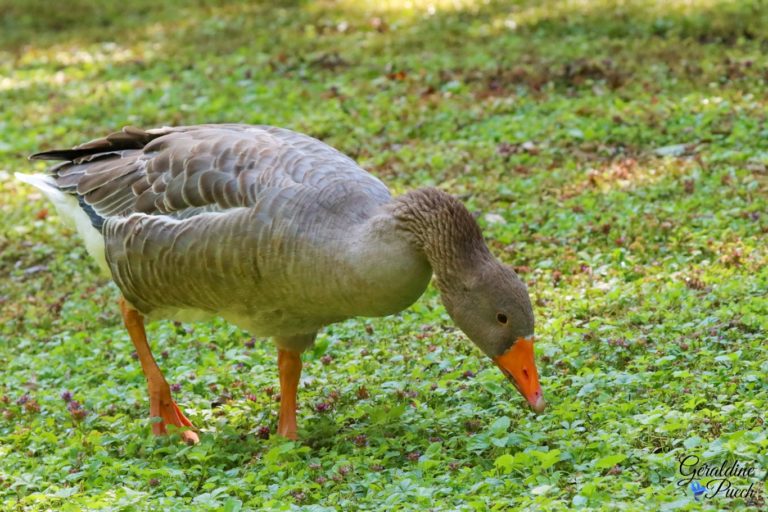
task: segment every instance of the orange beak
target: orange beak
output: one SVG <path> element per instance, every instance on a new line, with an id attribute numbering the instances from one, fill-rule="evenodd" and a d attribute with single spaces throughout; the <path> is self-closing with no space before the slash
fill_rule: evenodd
<path id="1" fill-rule="evenodd" d="M 534 359 L 533 339 L 519 338 L 507 351 L 493 359 L 502 372 L 510 379 L 518 390 L 528 402 L 532 409 L 537 413 L 541 413 L 546 407 L 546 403 L 543 398 L 537 370 Z"/>

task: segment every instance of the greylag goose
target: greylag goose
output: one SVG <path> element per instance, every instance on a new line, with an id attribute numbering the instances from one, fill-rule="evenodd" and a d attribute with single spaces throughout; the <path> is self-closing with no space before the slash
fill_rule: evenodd
<path id="1" fill-rule="evenodd" d="M 384 184 L 337 150 L 309 136 L 276 127 L 224 124 L 161 128 L 144 130 L 131 127 L 71 149 L 40 152 L 30 159 L 62 160 L 45 174 L 16 176 L 38 188 L 55 204 L 62 218 L 72 221 L 99 267 L 111 276 L 121 291 L 120 310 L 148 383 L 150 407 L 154 434 L 164 434 L 172 424 L 189 443 L 199 440 L 191 423 L 172 399 L 170 388 L 152 355 L 144 329 L 145 317 L 195 321 L 218 315 L 257 336 L 272 337 L 277 347 L 281 399 L 277 434 L 296 440 L 296 396 L 302 366 L 300 354 L 312 345 L 319 328 L 356 316 L 376 317 L 397 313 L 420 298 L 433 274 L 448 314 L 475 344 L 497 364 L 537 413 L 545 408 L 534 359 L 534 319 L 527 289 L 512 269 L 496 261 L 485 244 L 478 223 L 459 200 L 435 188 L 423 188 L 393 198 Z"/>

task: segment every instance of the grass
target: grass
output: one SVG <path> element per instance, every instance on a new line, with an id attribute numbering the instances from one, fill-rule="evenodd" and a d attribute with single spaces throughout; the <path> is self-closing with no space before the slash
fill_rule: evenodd
<path id="1" fill-rule="evenodd" d="M 766 123 L 768 12 L 764 1 L 435 1 L 242 3 L 231 1 L 68 2 L 68 9 L 55 9 L 41 0 L 1 0 L 0 7 L 0 372 L 0 507 L 4 510 L 573 510 L 737 510 L 766 507 L 768 328 L 768 127 Z M 207 122 L 269 123 L 309 133 L 346 152 L 398 192 L 433 184 L 462 197 L 478 215 L 492 249 L 528 282 L 536 308 L 539 368 L 550 409 L 536 418 L 498 371 L 452 326 L 433 288 L 410 309 L 390 318 L 352 320 L 328 327 L 308 354 L 299 399 L 300 443 L 263 438 L 276 427 L 276 358 L 273 346 L 225 324 L 152 324 L 148 333 L 170 382 L 180 385 L 176 397 L 203 435 L 197 447 L 151 437 L 144 379 L 118 316 L 116 286 L 98 276 L 73 231 L 63 227 L 40 194 L 12 180 L 12 173 L 40 171 L 44 166 L 24 160 L 35 150 L 74 145 L 129 124 L 146 127 Z M 733 489 L 755 484 L 753 497 L 712 496 L 697 503 L 682 481 L 679 458 L 692 454 L 712 465 L 734 460 L 757 468 L 753 477 L 731 478 Z M 61 395 L 67 391 L 80 406 L 68 405 Z"/>

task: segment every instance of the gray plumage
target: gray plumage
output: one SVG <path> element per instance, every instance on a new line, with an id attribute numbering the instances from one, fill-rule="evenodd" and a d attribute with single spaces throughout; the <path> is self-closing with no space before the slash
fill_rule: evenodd
<path id="1" fill-rule="evenodd" d="M 78 196 L 104 237 L 106 260 L 113 278 L 130 304 L 147 316 L 196 319 L 219 314 L 258 335 L 288 336 L 312 332 L 329 323 L 357 315 L 375 316 L 393 313 L 408 306 L 424 291 L 431 272 L 425 257 L 403 239 L 396 240 L 393 220 L 384 207 L 392 200 L 386 187 L 343 154 L 311 137 L 275 127 L 236 125 L 204 125 L 143 131 L 132 127 L 73 149 L 38 153 L 34 159 L 67 159 L 50 170 L 59 189 Z M 389 254 L 373 254 L 371 249 L 384 242 Z"/>

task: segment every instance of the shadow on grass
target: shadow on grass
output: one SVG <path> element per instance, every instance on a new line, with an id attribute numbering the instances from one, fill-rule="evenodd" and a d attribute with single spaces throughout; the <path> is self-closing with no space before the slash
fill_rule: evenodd
<path id="1" fill-rule="evenodd" d="M 514 1 L 466 2 L 463 7 L 439 9 L 430 15 L 428 9 L 416 10 L 401 8 L 382 9 L 365 2 L 307 2 L 298 0 L 274 2 L 209 1 L 205 0 L 157 2 L 153 0 L 138 0 L 134 2 L 75 0 L 57 10 L 44 0 L 1 0 L 0 8 L 0 48 L 18 51 L 21 47 L 44 48 L 56 45 L 83 45 L 102 42 L 136 42 L 156 38 L 168 51 L 191 48 L 206 54 L 231 52 L 246 47 L 271 52 L 290 51 L 294 45 L 322 46 L 326 38 L 341 44 L 340 50 L 352 50 L 342 44 L 361 31 L 375 36 L 365 43 L 368 51 L 387 50 L 393 53 L 431 51 L 440 55 L 476 42 L 492 45 L 500 38 L 520 39 L 522 43 L 549 39 L 559 42 L 572 36 L 630 42 L 640 39 L 689 39 L 698 43 L 734 44 L 746 40 L 768 41 L 768 12 L 760 0 L 696 2 L 676 0 L 663 4 L 639 0 L 627 2 L 604 0 L 589 2 L 556 1 L 543 3 L 531 0 Z M 264 41 L 265 34 L 272 47 L 254 48 Z M 574 49 L 562 49 L 567 54 Z"/>
<path id="2" fill-rule="evenodd" d="M 402 95 L 426 98 L 456 82 L 467 86 L 465 102 L 551 90 L 589 90 L 595 83 L 615 91 L 641 84 L 652 92 L 660 87 L 659 80 L 678 77 L 704 84 L 728 79 L 764 79 L 768 70 L 744 56 L 754 49 L 754 42 L 768 39 L 768 14 L 758 0 L 735 3 L 721 1 L 693 4 L 679 0 L 663 5 L 641 1 L 551 2 L 467 2 L 464 8 L 438 10 L 432 15 L 395 9 L 382 11 L 348 0 L 335 3 L 319 2 L 242 3 L 229 0 L 188 2 L 143 0 L 129 2 L 76 0 L 63 9 L 52 9 L 44 0 L 5 0 L 0 3 L 0 45 L 18 56 L 30 51 L 39 53 L 57 49 L 45 58 L 20 60 L 18 68 L 39 68 L 47 78 L 8 79 L 4 101 L 23 103 L 27 92 L 36 100 L 34 108 L 47 102 L 57 105 L 72 70 L 79 70 L 88 83 L 106 83 L 146 76 L 149 70 L 158 70 L 146 88 L 166 89 L 183 71 L 205 75 L 216 94 L 216 74 L 250 73 L 249 68 L 258 69 L 260 81 L 281 79 L 296 91 L 309 84 L 326 90 L 328 103 L 344 109 L 343 96 L 334 87 L 340 77 L 351 78 L 355 85 L 365 83 L 369 91 L 401 85 Z M 69 93 L 66 102 L 80 101 L 84 112 L 95 102 L 118 103 L 124 87 L 81 98 Z M 734 52 L 734 59 L 708 55 L 708 44 L 739 45 L 746 42 L 751 48 Z M 190 121 L 176 112 L 163 118 L 168 124 Z M 75 56 L 56 63 L 65 54 L 83 50 L 83 58 Z M 408 129 L 410 137 L 422 137 L 418 126 Z M 89 45 L 108 42 L 117 44 L 96 49 Z M 60 104 L 54 108 L 64 116 L 68 110 Z M 64 69 L 64 81 L 51 77 Z M 41 117 L 34 111 L 23 113 L 30 118 Z M 238 101 L 222 95 L 221 102 Z M 379 79 L 388 79 L 390 83 L 376 84 Z M 632 89 L 621 96 L 633 97 Z"/>
<path id="3" fill-rule="evenodd" d="M 44 48 L 55 44 L 82 45 L 93 43 L 140 39 L 157 28 L 165 28 L 171 33 L 187 24 L 191 20 L 204 20 L 219 11 L 237 8 L 242 14 L 259 13 L 269 8 L 294 8 L 300 5 L 301 1 L 283 0 L 276 2 L 241 2 L 229 0 L 212 1 L 206 0 L 170 0 L 162 3 L 152 0 L 136 0 L 129 2 L 114 0 L 72 0 L 59 6 L 53 6 L 47 0 L 1 0 L 0 8 L 0 47 L 9 50 L 18 50 L 22 47 Z"/>

